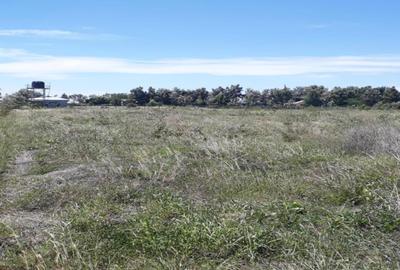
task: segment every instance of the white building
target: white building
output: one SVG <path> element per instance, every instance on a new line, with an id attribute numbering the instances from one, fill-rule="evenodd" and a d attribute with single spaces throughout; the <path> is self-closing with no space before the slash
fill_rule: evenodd
<path id="1" fill-rule="evenodd" d="M 68 101 L 70 100 L 66 99 L 57 97 L 48 97 L 42 98 L 44 97 L 39 97 L 37 98 L 32 98 L 31 100 L 34 104 L 38 104 L 44 107 L 52 108 L 63 107 L 67 107 L 68 105 Z"/>

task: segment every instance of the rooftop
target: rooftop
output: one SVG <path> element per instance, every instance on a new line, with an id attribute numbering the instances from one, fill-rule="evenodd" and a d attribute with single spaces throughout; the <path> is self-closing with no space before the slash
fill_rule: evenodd
<path id="1" fill-rule="evenodd" d="M 44 97 L 46 98 L 40 97 L 36 97 L 38 98 L 33 98 L 30 100 L 35 101 L 41 101 L 45 100 L 50 101 L 68 101 L 68 99 L 66 99 L 58 97 Z"/>

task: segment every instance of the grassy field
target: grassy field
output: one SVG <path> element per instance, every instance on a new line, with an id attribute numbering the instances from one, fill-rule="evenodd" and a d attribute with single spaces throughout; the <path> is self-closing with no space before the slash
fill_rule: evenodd
<path id="1" fill-rule="evenodd" d="M 237 269 L 400 269 L 400 259 L 400 111 L 325 110 L 290 110 L 163 108 L 87 108 L 44 110 L 18 110 L 0 118 L 0 269 Z"/>

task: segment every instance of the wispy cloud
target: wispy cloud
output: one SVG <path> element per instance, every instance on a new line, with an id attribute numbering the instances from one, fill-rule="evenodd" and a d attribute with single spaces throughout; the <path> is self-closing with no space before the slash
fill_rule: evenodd
<path id="1" fill-rule="evenodd" d="M 63 30 L 53 30 L 33 29 L 0 29 L 0 36 L 7 37 L 44 37 L 61 38 L 74 39 L 79 38 L 83 35 L 82 34 L 78 32 L 67 31 Z"/>
<path id="2" fill-rule="evenodd" d="M 18 49 L 14 49 L 0 48 L 0 59 L 3 58 L 17 58 L 26 57 L 32 54 L 28 52 L 29 51 Z"/>
<path id="3" fill-rule="evenodd" d="M 12 60 L 5 58 L 0 48 L 0 73 L 14 76 L 25 77 L 39 76 L 45 78 L 59 77 L 82 73 L 109 73 L 132 74 L 205 74 L 219 76 L 279 76 L 310 75 L 329 76 L 327 75 L 348 73 L 368 74 L 400 73 L 400 56 L 352 56 L 330 57 L 300 57 L 252 58 L 210 59 L 165 59 L 146 61 L 139 61 L 128 59 L 92 57 L 62 57 L 30 54 L 24 51 L 8 51 L 9 56 L 13 56 Z"/>
<path id="4" fill-rule="evenodd" d="M 35 38 L 59 39 L 76 40 L 89 40 L 94 39 L 98 40 L 98 39 L 102 40 L 111 39 L 119 39 L 123 37 L 117 35 L 111 34 L 100 33 L 80 32 L 70 31 L 66 30 L 50 29 L 0 29 L 0 37 L 6 37 Z"/>

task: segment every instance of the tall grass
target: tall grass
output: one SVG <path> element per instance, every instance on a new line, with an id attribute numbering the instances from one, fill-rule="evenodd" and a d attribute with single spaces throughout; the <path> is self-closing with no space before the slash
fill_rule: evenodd
<path id="1" fill-rule="evenodd" d="M 0 115 L 0 174 L 4 173 L 10 161 L 11 157 L 13 157 L 14 151 L 16 147 L 13 141 L 12 122 L 12 117 L 3 115 Z"/>
<path id="2" fill-rule="evenodd" d="M 52 269 L 132 269 L 155 268 L 178 269 L 239 269 L 243 268 L 302 269 L 399 269 L 400 196 L 398 191 L 400 175 L 397 142 L 399 135 L 399 112 L 393 111 L 324 110 L 272 111 L 253 109 L 140 108 L 123 109 L 78 108 L 74 109 L 17 111 L 4 122 L 3 134 L 8 134 L 10 151 L 3 183 L 2 200 L 7 201 L 0 214 L 6 217 L 0 235 L 7 244 L 2 256 L 2 267 Z M 35 160 L 26 176 L 13 174 L 11 161 L 14 155 L 27 150 L 35 152 Z"/>

